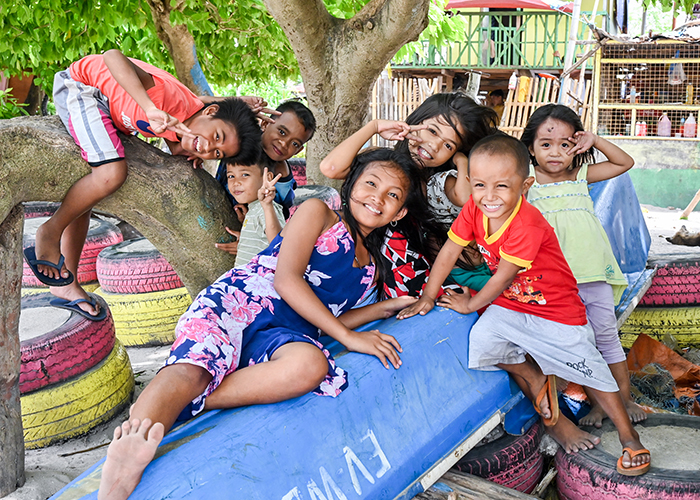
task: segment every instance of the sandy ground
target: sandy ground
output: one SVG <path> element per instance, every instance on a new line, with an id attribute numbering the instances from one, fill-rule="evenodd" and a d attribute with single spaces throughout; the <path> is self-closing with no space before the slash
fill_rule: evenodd
<path id="1" fill-rule="evenodd" d="M 113 429 L 126 418 L 126 410 L 109 422 L 98 427 L 85 436 L 60 444 L 37 450 L 28 450 L 25 456 L 26 484 L 14 492 L 4 498 L 8 500 L 44 500 L 52 495 L 90 466 L 105 456 L 107 443 L 111 440 Z M 643 210 L 652 239 L 652 250 L 649 258 L 661 258 L 682 255 L 686 257 L 697 256 L 700 260 L 700 247 L 680 247 L 669 243 L 664 239 L 671 236 L 684 224 L 690 232 L 700 231 L 700 212 L 692 213 L 688 221 L 678 220 L 681 210 L 654 207 L 644 205 Z M 136 378 L 136 397 L 151 379 L 162 365 L 168 353 L 168 346 L 157 348 L 127 348 Z M 667 434 L 664 440 L 672 456 L 678 444 L 670 442 Z M 654 447 L 656 453 L 664 445 L 660 443 Z M 659 455 L 655 454 L 655 462 L 659 463 Z M 686 439 L 679 435 L 679 442 Z M 692 448 L 697 451 L 697 443 Z"/>

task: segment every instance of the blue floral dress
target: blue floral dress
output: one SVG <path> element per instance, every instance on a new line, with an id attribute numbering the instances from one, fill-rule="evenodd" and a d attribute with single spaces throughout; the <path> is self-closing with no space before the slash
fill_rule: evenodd
<path id="1" fill-rule="evenodd" d="M 328 375 L 314 392 L 320 395 L 336 396 L 347 387 L 347 373 L 341 368 L 336 366 L 334 360 L 318 341 L 319 330 L 296 312 L 277 294 L 273 284 L 279 253 L 283 238 L 279 234 L 265 250 L 256 256 L 244 267 L 232 269 L 200 293 L 178 322 L 175 341 L 166 364 L 187 363 L 200 366 L 210 372 L 213 378 L 205 392 L 193 401 L 186 410 L 192 417 L 204 408 L 205 398 L 218 387 L 224 377 L 237 369 L 269 360 L 276 349 L 289 342 L 304 342 L 313 344 L 323 351 L 328 360 Z M 337 317 L 355 306 L 368 292 L 374 280 L 375 267 L 373 263 L 361 268 L 354 267 L 355 243 L 341 220 L 317 238 L 304 276 L 305 280 L 320 300 Z"/>

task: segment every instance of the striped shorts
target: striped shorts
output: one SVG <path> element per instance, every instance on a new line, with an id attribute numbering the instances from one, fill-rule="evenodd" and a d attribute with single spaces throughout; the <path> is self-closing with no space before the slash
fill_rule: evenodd
<path id="1" fill-rule="evenodd" d="M 68 69 L 57 73 L 54 78 L 54 101 L 57 113 L 76 143 L 81 149 L 81 154 L 84 160 L 94 167 L 104 164 L 124 159 L 124 148 L 117 134 L 117 130 L 111 118 L 108 100 L 98 89 L 72 79 Z"/>

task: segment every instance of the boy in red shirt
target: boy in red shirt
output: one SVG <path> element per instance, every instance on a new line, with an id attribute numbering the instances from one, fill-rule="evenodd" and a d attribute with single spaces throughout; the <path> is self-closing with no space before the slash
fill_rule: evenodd
<path id="1" fill-rule="evenodd" d="M 238 163 L 253 163 L 257 157 L 260 147 L 260 132 L 255 115 L 243 100 L 232 98 L 206 106 L 201 100 L 170 74 L 140 61 L 126 58 L 119 50 L 110 50 L 101 55 L 90 55 L 72 64 L 68 70 L 57 73 L 54 82 L 54 97 L 57 113 L 81 149 L 83 158 L 93 167 L 92 172 L 79 180 L 70 188 L 56 213 L 36 231 L 36 246 L 25 249 L 26 260 L 39 280 L 50 286 L 50 292 L 58 297 L 50 301 L 52 305 L 73 310 L 92 320 L 102 320 L 107 311 L 99 311 L 96 301 L 83 290 L 74 278 L 89 225 L 90 211 L 97 203 L 117 190 L 127 178 L 127 167 L 122 144 L 116 130 L 129 134 L 139 133 L 146 137 L 163 136 L 172 154 L 186 156 L 191 160 L 234 158 Z"/>
<path id="2" fill-rule="evenodd" d="M 474 297 L 449 295 L 440 297 L 438 304 L 467 314 L 489 305 L 470 332 L 469 368 L 486 370 L 503 369 L 510 373 L 526 395 L 531 399 L 555 439 L 569 452 L 593 448 L 600 440 L 580 429 L 558 411 L 555 375 L 590 388 L 617 428 L 624 451 L 618 462 L 617 471 L 626 475 L 644 474 L 650 467 L 650 453 L 642 445 L 630 421 L 609 368 L 595 347 L 593 331 L 587 323 L 585 309 L 579 297 L 575 279 L 564 257 L 553 229 L 537 209 L 527 202 L 524 196 L 534 180 L 529 174 L 529 157 L 527 149 L 517 139 L 503 135 L 493 135 L 478 142 L 469 155 L 469 172 L 472 195 L 448 233 L 449 238 L 437 257 L 422 296 L 417 303 L 399 313 L 400 320 L 418 314 L 424 315 L 433 308 L 439 290 L 466 245 L 474 239 L 494 275 Z"/>

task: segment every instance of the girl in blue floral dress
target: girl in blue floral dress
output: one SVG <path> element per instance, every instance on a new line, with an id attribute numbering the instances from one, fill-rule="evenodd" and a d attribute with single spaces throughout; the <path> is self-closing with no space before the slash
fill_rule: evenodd
<path id="1" fill-rule="evenodd" d="M 391 269 L 382 265 L 379 254 L 387 226 L 402 218 L 409 210 L 422 210 L 426 206 L 415 164 L 408 155 L 387 149 L 375 149 L 358 154 L 341 191 L 343 206 L 342 215 L 330 210 L 321 200 L 311 199 L 303 203 L 274 241 L 245 267 L 232 269 L 200 293 L 180 320 L 176 329 L 177 337 L 165 366 L 145 389 L 132 408 L 130 419 L 116 429 L 103 467 L 99 498 L 126 499 L 137 485 L 159 442 L 181 412 L 191 417 L 204 409 L 227 408 L 276 402 L 300 396 L 312 390 L 318 394 L 337 396 L 347 385 L 347 376 L 317 340 L 321 331 L 343 344 L 348 350 L 376 356 L 386 368 L 399 368 L 401 347 L 394 337 L 375 330 L 358 332 L 352 329 L 373 320 L 388 317 L 417 300 L 412 297 L 399 297 L 352 310 L 374 284 L 379 291 Z"/>

